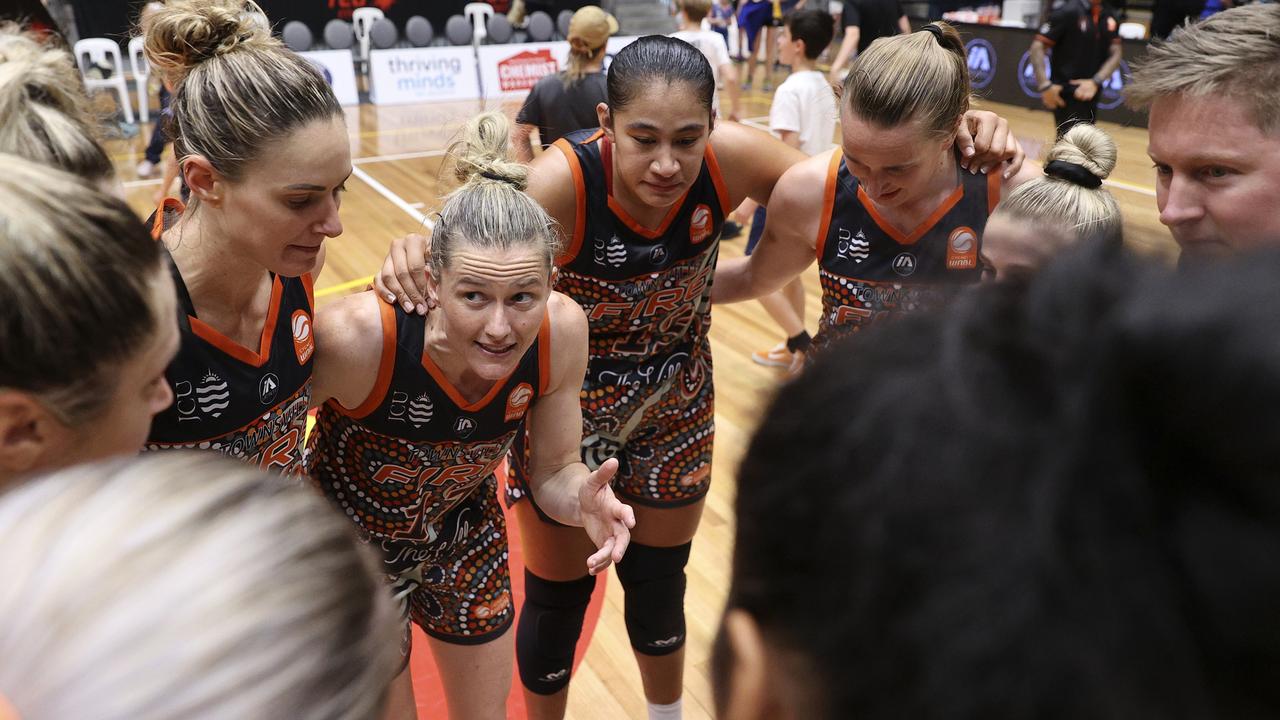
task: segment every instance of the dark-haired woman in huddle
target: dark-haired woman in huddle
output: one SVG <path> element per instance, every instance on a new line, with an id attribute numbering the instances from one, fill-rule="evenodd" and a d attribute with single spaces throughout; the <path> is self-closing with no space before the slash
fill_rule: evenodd
<path id="1" fill-rule="evenodd" d="M 154 218 L 153 228 L 169 253 L 180 304 L 181 351 L 166 373 L 176 402 L 153 422 L 147 449 L 192 448 L 215 450 L 277 472 L 301 472 L 302 442 L 311 389 L 314 340 L 312 332 L 313 278 L 322 265 L 324 241 L 343 232 L 338 213 L 341 192 L 352 168 L 344 115 L 329 85 L 309 62 L 288 50 L 257 20 L 258 5 L 244 0 L 172 0 L 146 19 L 146 52 L 150 62 L 174 88 L 171 106 L 175 153 L 191 198 L 186 206 L 168 199 Z"/>
<path id="2" fill-rule="evenodd" d="M 758 249 L 751 256 L 722 263 L 715 276 L 715 301 L 734 302 L 774 292 L 818 260 L 823 298 L 817 346 L 825 346 L 837 335 L 853 332 L 885 316 L 939 304 L 955 289 L 981 279 L 981 241 L 988 218 L 1004 193 L 1038 173 L 1035 167 L 1000 163 L 968 168 L 987 171 L 965 173 L 961 138 L 970 101 L 970 87 L 963 43 L 955 29 L 945 23 L 933 23 L 919 32 L 880 39 L 856 59 L 844 83 L 841 105 L 841 146 L 800 163 L 779 180 L 769 213 L 782 212 L 778 222 L 770 221 Z"/>
<path id="3" fill-rule="evenodd" d="M 556 259 L 560 269 L 557 287 L 585 309 L 590 328 L 590 360 L 580 397 L 584 416 L 583 460 L 593 469 L 611 457 L 620 463 L 612 485 L 622 500 L 635 506 L 636 524 L 627 553 L 617 568 L 626 595 L 624 615 L 652 717 L 679 717 L 683 678 L 685 567 L 710 483 L 713 418 L 710 343 L 710 286 L 724 217 L 747 197 L 766 204 L 778 178 L 804 155 L 762 132 L 729 122 L 716 123 L 712 111 L 713 73 L 703 54 L 681 40 L 656 36 L 643 38 L 623 49 L 612 63 L 607 80 L 608 102 L 598 108 L 600 128 L 568 135 L 534 162 L 528 191 L 561 227 L 567 249 Z M 531 718 L 563 717 L 575 647 L 596 579 L 584 575 L 581 560 L 593 547 L 583 531 L 553 522 L 528 495 L 526 450 L 515 448 L 509 495 L 520 523 L 526 567 L 526 596 L 518 628 L 517 657 Z M 421 269 L 425 240 L 413 236 L 395 244 L 379 281 L 387 299 L 426 309 Z M 982 117 L 984 147 L 999 130 L 993 163 L 1005 155 L 1005 132 L 994 115 Z"/>

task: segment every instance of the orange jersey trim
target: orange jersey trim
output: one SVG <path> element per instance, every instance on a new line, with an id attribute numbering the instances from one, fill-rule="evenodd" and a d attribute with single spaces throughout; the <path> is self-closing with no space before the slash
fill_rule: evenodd
<path id="1" fill-rule="evenodd" d="M 421 362 L 423 366 L 440 387 L 444 390 L 450 399 L 462 410 L 469 412 L 476 412 L 487 406 L 510 379 L 511 375 L 519 368 L 519 363 L 513 368 L 511 373 L 495 382 L 482 398 L 473 403 L 468 403 L 460 392 L 447 378 L 444 372 L 434 361 L 424 347 Z"/>
<path id="2" fill-rule="evenodd" d="M 153 220 L 152 226 L 150 230 L 152 238 L 157 241 L 161 240 L 164 229 L 163 224 L 165 214 L 167 209 L 173 209 L 176 213 L 181 214 L 185 211 L 185 207 L 181 201 L 175 198 L 166 197 L 157 208 Z"/>
<path id="3" fill-rule="evenodd" d="M 268 314 L 260 335 L 259 348 L 256 353 L 228 338 L 216 329 L 194 316 L 189 316 L 189 323 L 193 333 L 228 355 L 240 361 L 255 367 L 262 367 L 270 358 L 270 351 L 279 313 L 282 284 L 278 276 L 273 278 Z"/>
<path id="4" fill-rule="evenodd" d="M 549 389 L 551 375 L 550 371 L 551 365 L 551 346 L 550 337 L 551 333 L 550 314 L 550 309 L 548 308 L 539 332 L 539 375 L 540 389 L 539 394 L 545 394 Z"/>
<path id="5" fill-rule="evenodd" d="M 959 186 L 947 197 L 933 213 L 908 234 L 904 234 L 885 219 L 878 211 L 860 184 L 858 190 L 858 197 L 867 211 L 878 226 L 900 245 L 913 245 L 940 221 L 959 201 L 963 197 L 964 191 L 963 181 Z"/>
<path id="6" fill-rule="evenodd" d="M 310 314 L 314 314 L 315 305 L 314 286 L 314 279 L 311 272 L 303 274 L 299 279 L 303 284 L 307 296 Z"/>
<path id="7" fill-rule="evenodd" d="M 988 174 L 988 214 L 993 213 L 996 206 L 1001 199 L 1003 180 L 1000 173 L 994 171 Z"/>
<path id="8" fill-rule="evenodd" d="M 831 151 L 832 156 L 829 163 L 826 181 L 824 187 L 823 207 L 815 245 L 817 258 L 820 262 L 825 252 L 825 245 L 834 211 L 834 207 L 838 183 L 838 176 L 839 168 L 842 158 L 842 149 L 838 147 Z"/>
<path id="9" fill-rule="evenodd" d="M 557 264 L 563 265 L 575 259 L 580 250 L 585 235 L 587 194 L 581 166 L 578 158 L 567 140 L 561 137 L 552 144 L 564 154 L 570 167 L 574 185 L 576 204 L 576 212 L 573 232 L 568 247 L 557 260 Z M 585 142 L 593 142 L 603 136 L 603 130 L 598 130 Z"/>
<path id="10" fill-rule="evenodd" d="M 730 200 L 727 188 L 724 182 L 722 172 L 712 145 L 709 141 L 706 146 L 705 161 L 707 165 L 722 209 L 722 213 L 726 219 L 734 209 L 730 204 Z"/>
<path id="11" fill-rule="evenodd" d="M 382 345 L 378 370 L 374 385 L 365 400 L 356 408 L 348 410 L 335 401 L 331 400 L 336 409 L 353 418 L 362 418 L 373 412 L 384 400 L 393 376 L 397 344 L 395 309 L 389 304 L 378 300 L 377 304 L 379 308 L 382 332 Z"/>

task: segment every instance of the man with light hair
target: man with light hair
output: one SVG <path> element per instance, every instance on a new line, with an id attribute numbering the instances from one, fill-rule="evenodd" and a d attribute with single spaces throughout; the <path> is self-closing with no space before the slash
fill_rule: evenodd
<path id="1" fill-rule="evenodd" d="M 1125 90 L 1130 106 L 1150 109 L 1148 151 L 1157 172 L 1157 201 L 1161 222 L 1168 226 L 1183 252 L 1183 261 L 1261 246 L 1280 246 L 1280 4 L 1257 4 L 1226 11 L 1176 31 L 1168 42 L 1153 44 Z"/>

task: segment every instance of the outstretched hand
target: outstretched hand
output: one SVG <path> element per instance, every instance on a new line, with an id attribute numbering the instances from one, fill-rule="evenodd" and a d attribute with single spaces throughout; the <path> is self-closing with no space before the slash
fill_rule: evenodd
<path id="1" fill-rule="evenodd" d="M 631 507 L 620 502 L 613 493 L 610 483 L 618 468 L 618 461 L 611 457 L 587 477 L 579 492 L 579 501 L 581 517 L 584 528 L 598 550 L 587 559 L 589 574 L 595 575 L 603 571 L 612 563 L 617 563 L 622 559 L 630 540 L 630 530 L 635 524 L 634 512 Z"/>
<path id="2" fill-rule="evenodd" d="M 401 305 L 406 312 L 425 315 L 431 306 L 427 293 L 427 279 L 426 260 L 430 253 L 431 241 L 429 237 L 414 233 L 393 241 L 381 270 L 374 278 L 374 287 L 379 298 L 389 303 Z"/>
<path id="3" fill-rule="evenodd" d="M 956 143 L 961 155 L 961 166 L 973 173 L 988 173 L 1003 166 L 1002 177 L 1007 179 L 1017 174 L 1026 156 L 1019 142 L 1010 130 L 1008 123 L 1005 119 L 989 111 L 970 110 L 966 112 L 957 133 Z"/>

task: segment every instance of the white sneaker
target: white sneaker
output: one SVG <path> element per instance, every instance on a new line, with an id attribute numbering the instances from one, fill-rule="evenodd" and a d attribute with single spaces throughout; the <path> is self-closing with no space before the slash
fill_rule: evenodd
<path id="1" fill-rule="evenodd" d="M 156 172 L 156 165 L 145 159 L 136 166 L 136 174 L 141 178 L 148 178 L 153 176 Z"/>

